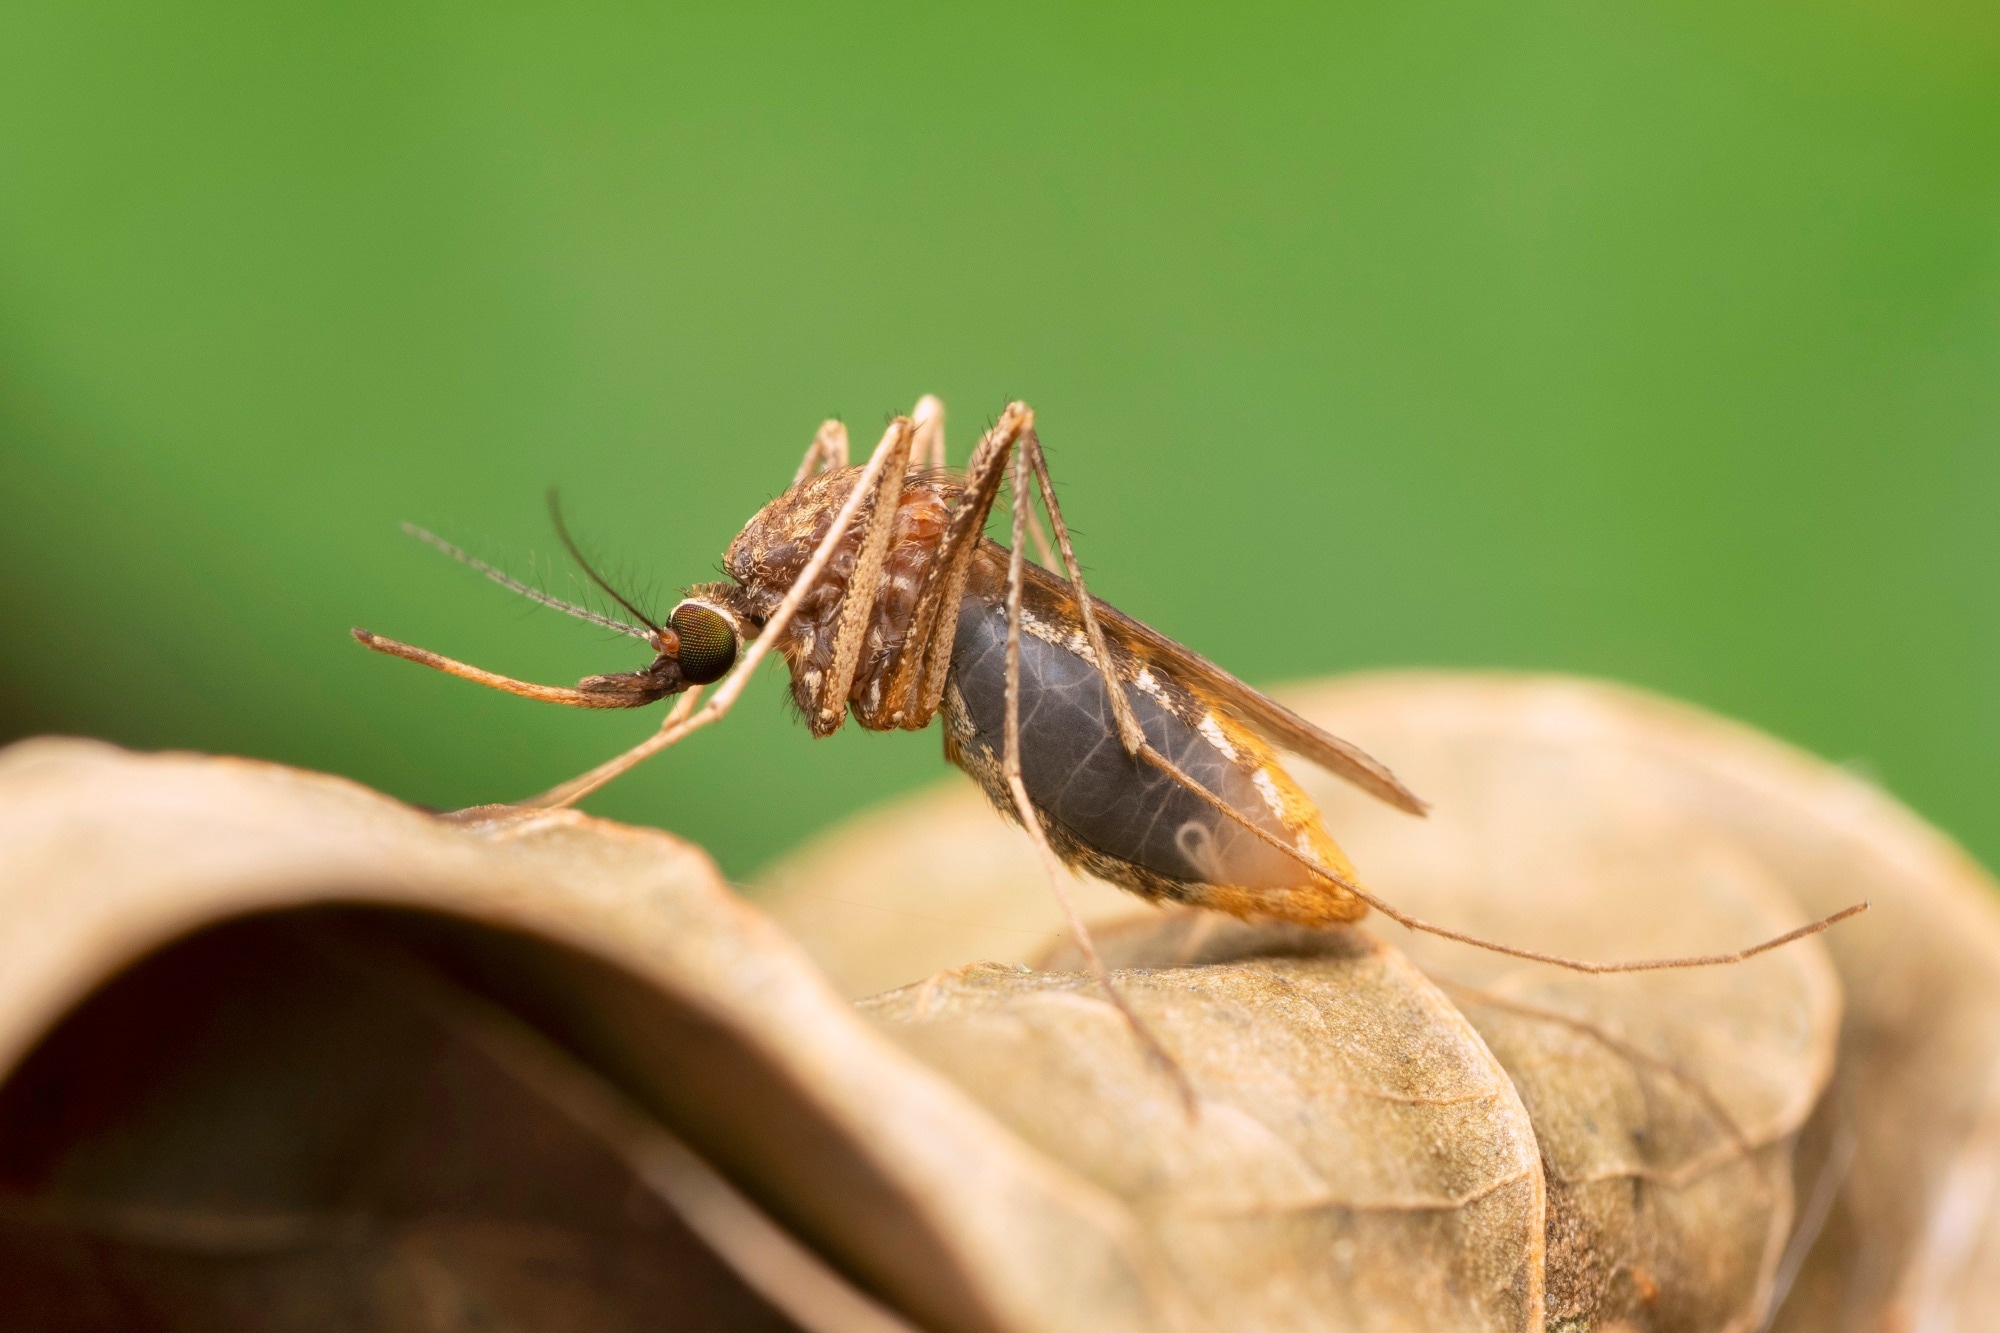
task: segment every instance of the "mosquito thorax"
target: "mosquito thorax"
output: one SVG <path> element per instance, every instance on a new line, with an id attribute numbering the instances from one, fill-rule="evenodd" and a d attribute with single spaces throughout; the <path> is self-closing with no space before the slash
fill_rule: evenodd
<path id="1" fill-rule="evenodd" d="M 881 730 L 897 724 L 877 711 L 883 683 L 894 666 L 915 611 L 917 593 L 942 541 L 951 512 L 963 489 L 955 477 L 912 471 L 905 481 L 868 624 L 867 646 L 847 698 L 862 725 Z M 863 469 L 847 466 L 819 473 L 776 497 L 750 519 L 725 553 L 723 569 L 736 583 L 734 605 L 758 625 L 769 619 L 810 561 Z M 835 651 L 834 629 L 849 589 L 870 506 L 861 507 L 824 571 L 775 646 L 790 666 L 794 699 L 818 733 L 832 728 L 813 719 L 812 706 Z"/>

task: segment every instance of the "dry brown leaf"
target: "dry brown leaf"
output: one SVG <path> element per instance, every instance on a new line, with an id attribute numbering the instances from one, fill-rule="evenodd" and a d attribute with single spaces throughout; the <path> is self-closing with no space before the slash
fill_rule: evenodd
<path id="1" fill-rule="evenodd" d="M 1529 1120 L 1504 1073 L 1453 1005 L 1402 956 L 1355 930 L 1296 936 L 1282 957 L 1252 957 L 1120 974 L 1126 998 L 1180 1061 L 1201 1099 L 1198 1117 L 1187 1117 L 1173 1083 L 1136 1042 L 1121 1015 L 1080 976 L 989 964 L 952 971 L 862 1005 L 905 1045 L 979 1097 L 1042 1152 L 1124 1201 L 1212 1328 L 1386 1330 L 1515 1330 L 1541 1327 L 1542 1179 Z"/>
<path id="2" fill-rule="evenodd" d="M 1654 794 L 1647 817 L 1655 835 L 1699 845 L 1725 842 L 1796 902 L 1795 921 L 1866 898 L 1874 909 L 1823 937 L 1845 995 L 1835 1082 L 1800 1158 L 1800 1206 L 1818 1239 L 1777 1324 L 1802 1331 L 2000 1329 L 2000 915 L 1992 879 L 1943 836 L 1858 775 L 1693 708 L 1618 687 L 1548 679 L 1403 676 L 1328 685 L 1294 693 L 1292 701 L 1325 724 L 1414 766 L 1425 737 L 1481 736 L 1463 746 L 1439 741 L 1435 763 L 1460 762 L 1470 748 L 1485 751 L 1496 768 L 1535 782 L 1537 754 L 1586 754 L 1602 785 L 1641 783 Z M 1499 897 L 1473 927 L 1523 939 L 1537 913 Z M 1313 788 L 1337 824 L 1371 817 L 1364 805 L 1322 781 Z M 1374 847 L 1355 837 L 1356 858 L 1374 875 Z M 1740 928 L 1702 938 L 1725 944 L 1757 933 Z M 1570 935 L 1534 935 L 1563 948 Z M 1634 936 L 1632 951 L 1655 946 Z"/>
<path id="3" fill-rule="evenodd" d="M 765 870 L 751 887 L 752 900 L 772 911 L 845 995 L 858 1000 L 974 960 L 1024 963 L 1038 959 L 1061 938 L 1062 917 L 1029 841 L 1000 820 L 976 787 L 956 775 L 939 785 L 846 820 Z M 1086 921 L 1118 920 L 1134 913 L 1138 903 L 1130 893 L 1099 881 L 1072 876 L 1067 882 Z"/>
<path id="4" fill-rule="evenodd" d="M 1711 1013 L 1673 976 L 1618 977 L 1620 993 L 1594 996 L 1584 992 L 1516 998 L 1511 987 L 1444 986 L 1525 1101 L 1546 1188 L 1546 1315 L 1552 1327 L 1626 1325 L 1636 1329 L 1713 1330 L 1755 1327 L 1790 1223 L 1789 1149 L 1805 1110 L 1777 1123 L 1752 1121 L 1741 1114 L 1743 1074 L 1726 1034 L 1698 1030 Z M 1257 928 L 1183 913 L 1154 921 L 1130 921 L 1107 932 L 1109 954 L 1125 967 L 1161 966 L 1177 959 L 1213 966 L 1247 953 L 1288 958 L 1310 944 L 1312 936 L 1289 928 Z M 1816 1088 L 1826 1060 L 1804 1062 L 1783 1048 L 1785 1035 L 1824 1051 L 1830 1044 L 1832 1010 L 1787 976 L 1767 980 L 1755 1002 L 1770 1006 L 1769 1022 L 1737 1021 L 1730 1027 L 1749 1030 L 1743 1061 L 1764 1057 L 1754 1082 L 1768 1088 L 1786 1076 Z M 1362 1140 L 1385 1163 L 1422 1162 L 1421 1142 L 1378 1133 Z"/>
<path id="5" fill-rule="evenodd" d="M 0 1284 L 39 1327 L 561 1327 L 872 1328 L 1750 1329 L 1778 1287 L 1784 1328 L 1984 1327 L 1994 1311 L 2000 929 L 1984 878 L 1936 834 L 1849 775 L 1689 709 L 1574 681 L 1394 676 L 1295 694 L 1307 714 L 1383 754 L 1440 808 L 1432 821 L 1409 821 L 1320 781 L 1315 792 L 1372 883 L 1419 913 L 1511 940 L 1603 957 L 1730 947 L 1868 895 L 1877 910 L 1816 943 L 1717 972 L 1583 978 L 1381 928 L 1309 934 L 1149 912 L 1102 886 L 1083 886 L 1127 991 L 1202 1091 L 1198 1121 L 1077 974 L 1018 966 L 1062 948 L 1030 852 L 965 783 L 860 820 L 779 867 L 771 904 L 849 996 L 915 983 L 851 1008 L 794 943 L 725 889 L 704 856 L 665 836 L 569 815 L 429 817 L 338 780 L 248 763 L 40 741 L 0 754 Z M 1814 1249 L 1787 1254 L 1801 1126 L 1798 1211 Z"/>
<path id="6" fill-rule="evenodd" d="M 723 886 L 706 857 L 669 837 L 564 813 L 468 824 L 429 817 L 344 781 L 241 761 L 125 754 L 93 743 L 46 741 L 17 745 L 0 756 L 0 1259 L 11 1322 L 59 1328 L 656 1328 L 664 1308 L 684 1327 L 785 1327 L 778 1306 L 809 1328 L 888 1327 L 842 1272 L 907 1316 L 936 1329 L 1175 1328 L 1182 1302 L 1120 1206 L 1022 1144 L 965 1095 L 884 1039 L 832 992 L 793 943 Z M 748 1195 L 731 1209 L 705 1159 Z M 773 1253 L 787 1231 L 811 1247 Z"/>
<path id="7" fill-rule="evenodd" d="M 1734 967 L 1603 976 L 1570 973 L 1391 928 L 1386 931 L 1451 990 L 1510 1072 L 1534 1115 L 1550 1177 L 1550 1316 L 1595 1323 L 1618 1317 L 1640 1328 L 1749 1329 L 1759 1324 L 1791 1224 L 1790 1149 L 1832 1070 L 1840 991 L 1820 943 L 1811 940 Z M 1438 810 L 1428 821 L 1387 818 L 1322 779 L 1311 789 L 1376 884 L 1420 915 L 1484 935 L 1583 957 L 1608 958 L 1721 951 L 1784 931 L 1806 919 L 1730 828 L 1714 828 L 1681 776 L 1663 773 L 1654 758 L 1578 724 L 1586 690 L 1406 682 L 1344 710 L 1323 696 L 1308 705 L 1365 723 Z"/>
<path id="8" fill-rule="evenodd" d="M 1866 896 L 1877 910 L 1828 937 L 1851 1005 L 1841 1037 L 1840 1084 L 1805 1153 L 1803 1225 L 1818 1239 L 1828 1196 L 1840 1206 L 1794 1288 L 1792 1144 L 1828 1081 L 1841 990 L 1818 943 L 1792 948 L 1735 969 L 1588 978 L 1381 928 L 1446 987 L 1513 1076 L 1538 1130 L 1549 1175 L 1547 1302 L 1552 1327 L 1756 1328 L 1774 1285 L 1790 1292 L 1784 1327 L 1865 1329 L 1924 1308 L 1985 1327 L 1993 1241 L 2000 1138 L 1992 1084 L 2000 1033 L 2000 934 L 1986 879 L 1938 835 L 1850 774 L 1704 714 L 1616 688 L 1563 680 L 1423 675 L 1373 678 L 1294 692 L 1289 701 L 1314 720 L 1384 756 L 1438 807 L 1430 821 L 1408 820 L 1309 770 L 1301 773 L 1370 882 L 1415 913 L 1497 938 L 1597 958 L 1733 948 Z M 774 869 L 766 902 L 849 991 L 918 976 L 952 956 L 951 922 L 1004 961 L 1040 957 L 1058 924 L 1030 857 L 996 822 L 980 832 L 977 795 L 941 788 L 840 831 Z M 1191 946 L 1185 925 L 1156 917 L 1110 928 L 1117 962 L 1152 966 L 1269 947 L 1230 925 Z M 1090 913 L 1101 925 L 1132 910 L 1100 894 Z"/>

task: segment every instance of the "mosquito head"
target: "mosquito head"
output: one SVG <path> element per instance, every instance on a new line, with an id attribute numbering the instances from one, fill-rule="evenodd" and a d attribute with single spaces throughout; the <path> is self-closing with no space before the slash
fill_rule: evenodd
<path id="1" fill-rule="evenodd" d="M 640 640 L 653 649 L 656 658 L 645 669 L 587 677 L 573 688 L 542 685 L 511 678 L 357 628 L 352 635 L 366 647 L 510 693 L 547 702 L 592 709 L 636 708 L 718 680 L 734 666 L 742 642 L 756 633 L 757 622 L 738 604 L 741 590 L 727 584 L 701 585 L 676 607 L 663 625 L 654 621 L 629 600 L 612 588 L 584 558 L 563 527 L 551 496 L 551 507 L 562 539 L 590 579 L 636 619 L 636 624 L 560 599 L 475 558 L 426 530 L 407 524 L 404 528 L 420 539 L 527 599 Z"/>

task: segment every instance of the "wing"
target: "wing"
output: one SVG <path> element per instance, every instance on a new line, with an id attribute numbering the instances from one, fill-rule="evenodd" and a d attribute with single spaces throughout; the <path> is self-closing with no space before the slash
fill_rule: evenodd
<path id="1" fill-rule="evenodd" d="M 1327 733 L 1212 662 L 1093 596 L 1092 606 L 1117 655 L 1129 655 L 1137 665 L 1166 676 L 1213 702 L 1273 745 L 1311 761 L 1395 807 L 1418 816 L 1426 814 L 1429 806 L 1408 789 L 1387 767 L 1351 743 Z M 1067 580 L 1033 563 L 1025 561 L 1024 604 L 1043 606 L 1053 618 L 1076 617 L 1074 593 Z M 1006 560 L 1004 549 L 996 546 L 998 573 L 1004 579 Z M 1121 675 L 1132 668 L 1121 662 Z"/>

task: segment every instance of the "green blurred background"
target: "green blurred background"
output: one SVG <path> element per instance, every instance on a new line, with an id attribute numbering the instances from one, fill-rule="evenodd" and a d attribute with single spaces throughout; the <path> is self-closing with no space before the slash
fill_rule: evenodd
<path id="1" fill-rule="evenodd" d="M 1761 5 L 1442 0 L 1193 9 L 1063 6 L 665 9 L 632 3 L 156 4 L 10 0 L 0 30 L 0 736 L 52 731 L 258 755 L 334 771 L 437 807 L 518 797 L 571 775 L 647 732 L 655 715 L 585 715 L 504 697 L 363 652 L 345 636 L 354 623 L 537 680 L 640 666 L 639 646 L 520 603 L 397 532 L 407 517 L 525 573 L 553 568 L 541 491 L 558 482 L 588 543 L 662 602 L 712 571 L 739 523 L 783 485 L 818 420 L 842 415 L 864 445 L 927 389 L 950 405 L 955 458 L 1009 395 L 1032 400 L 1097 592 L 1256 681 L 1396 664 L 1546 668 L 1614 676 L 1698 701 L 1868 770 L 1991 862 L 2000 861 L 2000 11 L 1985 0 L 1793 0 Z M 730 721 L 595 798 L 595 810 L 688 833 L 741 875 L 830 820 L 943 771 L 936 734 L 806 738 L 771 675 Z"/>

